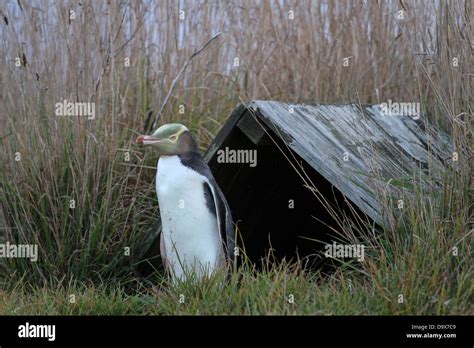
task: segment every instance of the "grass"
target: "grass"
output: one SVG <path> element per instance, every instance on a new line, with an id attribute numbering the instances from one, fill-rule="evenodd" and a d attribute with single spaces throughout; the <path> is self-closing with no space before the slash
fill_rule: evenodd
<path id="1" fill-rule="evenodd" d="M 469 281 L 470 273 L 465 271 L 452 273 L 445 269 L 446 261 L 433 262 L 419 257 L 423 250 L 409 249 L 417 254 L 417 258 L 411 256 L 397 262 L 390 262 L 390 258 L 368 263 L 369 275 L 344 267 L 329 276 L 303 271 L 295 265 L 282 264 L 257 272 L 248 264 L 241 268 L 224 283 L 222 274 L 216 274 L 211 279 L 198 283 L 184 282 L 171 285 L 166 278 L 159 277 L 153 281 L 141 279 L 129 279 L 126 284 L 119 281 L 100 284 L 73 281 L 64 286 L 46 284 L 40 287 L 16 283 L 0 295 L 0 313 L 12 315 L 37 315 L 42 314 L 57 315 L 263 315 L 397 315 L 472 314 L 472 305 L 469 296 L 473 288 Z M 416 275 L 410 271 L 413 266 L 420 270 Z M 403 303 L 399 302 L 399 294 L 404 294 Z M 457 266 L 465 266 L 462 259 Z"/>
<path id="2" fill-rule="evenodd" d="M 468 1 L 418 3 L 414 1 L 372 3 L 348 2 L 343 6 L 332 1 L 244 2 L 179 2 L 187 15 L 180 20 L 177 3 L 144 2 L 48 2 L 22 3 L 10 1 L 0 11 L 0 125 L 0 240 L 39 245 L 40 259 L 35 263 L 20 259 L 0 260 L 0 314 L 472 314 L 472 182 L 469 161 L 472 157 L 472 87 L 470 81 L 472 4 Z M 448 133 L 460 157 L 456 164 L 447 159 L 441 190 L 426 192 L 414 182 L 403 209 L 392 211 L 389 197 L 382 197 L 390 224 L 375 237 L 371 227 L 341 224 L 345 239 L 369 246 L 365 262 L 344 264 L 334 273 L 302 272 L 296 265 L 265 263 L 269 266 L 258 272 L 248 262 L 222 286 L 218 278 L 199 284 L 171 285 L 159 274 L 147 279 L 136 275 L 137 252 L 151 225 L 159 218 L 154 183 L 156 156 L 133 145 L 134 138 L 155 123 L 183 122 L 195 135 L 203 151 L 237 103 L 254 99 L 270 99 L 293 102 L 370 103 L 419 101 L 432 123 Z M 96 119 L 54 116 L 55 104 L 63 100 L 96 103 Z M 219 32 L 223 33 L 190 61 L 190 57 Z M 76 304 L 69 303 L 69 294 L 76 294 Z M 75 20 L 67 17 L 71 9 L 76 12 Z M 290 305 L 288 295 L 293 294 L 296 302 Z M 295 20 L 288 19 L 289 10 L 294 11 Z M 185 295 L 185 303 L 179 303 L 179 294 Z M 349 56 L 350 66 L 341 65 Z M 396 18 L 403 9 L 403 19 Z"/>

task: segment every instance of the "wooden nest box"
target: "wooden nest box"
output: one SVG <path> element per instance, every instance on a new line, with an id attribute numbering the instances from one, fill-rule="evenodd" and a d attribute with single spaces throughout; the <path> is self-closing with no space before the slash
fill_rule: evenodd
<path id="1" fill-rule="evenodd" d="M 344 227 L 365 223 L 381 226 L 389 224 L 382 197 L 394 200 L 395 204 L 413 189 L 414 182 L 433 190 L 438 184 L 430 178 L 443 170 L 447 159 L 451 158 L 452 147 L 447 136 L 431 127 L 424 116 L 386 115 L 380 105 L 355 105 L 291 104 L 273 101 L 252 101 L 235 109 L 208 149 L 205 158 L 231 207 L 234 223 L 238 227 L 240 243 L 250 260 L 257 262 L 271 250 L 276 260 L 302 258 L 316 255 L 316 264 L 325 260 L 317 256 L 323 244 L 342 239 Z M 159 223 L 157 223 L 145 244 L 144 257 L 152 264 L 160 263 L 159 250 Z"/>

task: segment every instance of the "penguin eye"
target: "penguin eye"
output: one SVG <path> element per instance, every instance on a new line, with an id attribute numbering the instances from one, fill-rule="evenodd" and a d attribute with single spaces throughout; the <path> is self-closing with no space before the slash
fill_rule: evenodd
<path id="1" fill-rule="evenodd" d="M 172 141 L 175 141 L 177 138 L 177 136 L 175 135 L 173 135 L 168 138 Z"/>

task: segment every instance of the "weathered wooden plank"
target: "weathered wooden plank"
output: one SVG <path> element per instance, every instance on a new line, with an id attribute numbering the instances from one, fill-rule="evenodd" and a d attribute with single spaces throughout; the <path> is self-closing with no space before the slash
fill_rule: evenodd
<path id="1" fill-rule="evenodd" d="M 257 121 L 254 115 L 249 112 L 243 114 L 237 125 L 252 142 L 257 145 L 259 144 L 265 134 L 265 129 L 262 123 Z"/>

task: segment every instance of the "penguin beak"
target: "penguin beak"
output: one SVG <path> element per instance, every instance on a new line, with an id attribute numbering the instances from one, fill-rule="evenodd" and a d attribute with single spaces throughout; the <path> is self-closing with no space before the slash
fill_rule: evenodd
<path id="1" fill-rule="evenodd" d="M 153 136 L 145 135 L 141 135 L 137 137 L 136 142 L 137 144 L 144 145 L 152 145 L 161 142 L 161 139 L 158 138 Z"/>

